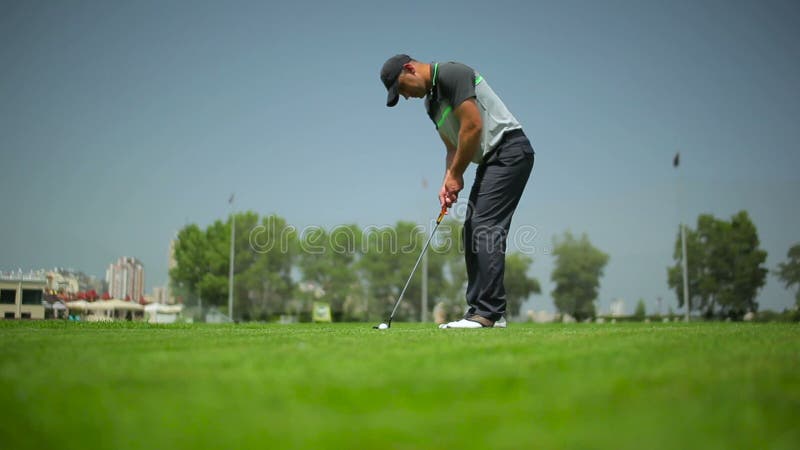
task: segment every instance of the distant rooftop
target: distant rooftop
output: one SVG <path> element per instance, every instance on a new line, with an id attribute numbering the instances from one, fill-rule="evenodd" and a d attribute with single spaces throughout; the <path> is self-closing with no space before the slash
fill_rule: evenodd
<path id="1" fill-rule="evenodd" d="M 44 271 L 34 271 L 24 272 L 18 271 L 4 272 L 0 271 L 0 280 L 7 281 L 35 281 L 46 282 L 46 277 Z"/>

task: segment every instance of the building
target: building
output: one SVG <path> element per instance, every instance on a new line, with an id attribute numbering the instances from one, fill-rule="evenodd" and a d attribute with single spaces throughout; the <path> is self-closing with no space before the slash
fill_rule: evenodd
<path id="1" fill-rule="evenodd" d="M 177 262 L 175 258 L 175 248 L 177 240 L 177 236 L 175 239 L 171 239 L 169 244 L 168 265 L 168 271 L 172 271 L 177 266 Z"/>
<path id="2" fill-rule="evenodd" d="M 177 232 L 176 234 L 176 238 L 170 240 L 169 246 L 168 263 L 168 279 L 167 283 L 165 296 L 166 300 L 164 303 L 171 304 L 182 303 L 183 301 L 178 302 L 171 287 L 171 274 L 173 269 L 177 266 L 177 262 L 175 258 L 175 247 L 177 243 Z"/>
<path id="3" fill-rule="evenodd" d="M 123 299 L 128 299 L 138 302 L 144 295 L 144 267 L 142 263 L 136 259 L 131 257 L 121 257 L 117 262 L 110 265 L 106 272 L 106 280 L 108 287 L 108 292 L 112 298 Z"/>
<path id="4" fill-rule="evenodd" d="M 75 295 L 80 291 L 79 280 L 71 274 L 57 269 L 45 272 L 46 284 L 46 288 L 48 292 L 65 294 L 69 296 Z"/>
<path id="5" fill-rule="evenodd" d="M 153 289 L 152 298 L 153 302 L 161 304 L 174 304 L 174 301 L 171 301 L 169 293 L 169 287 L 154 287 Z"/>
<path id="6" fill-rule="evenodd" d="M 43 294 L 47 281 L 43 273 L 39 272 L 33 272 L 26 274 L 17 272 L 8 274 L 0 273 L 0 318 L 5 319 L 44 319 L 45 309 L 42 303 Z"/>
<path id="7" fill-rule="evenodd" d="M 93 276 L 88 275 L 82 272 L 71 269 L 56 268 L 46 271 L 41 271 L 44 275 L 46 279 L 45 294 L 65 296 L 62 298 L 71 299 L 79 298 L 79 293 L 88 293 L 92 291 L 99 296 L 106 291 L 105 283 Z"/>
<path id="8" fill-rule="evenodd" d="M 625 304 L 624 299 L 619 298 L 611 302 L 610 309 L 610 313 L 611 317 L 621 317 L 625 316 Z"/>

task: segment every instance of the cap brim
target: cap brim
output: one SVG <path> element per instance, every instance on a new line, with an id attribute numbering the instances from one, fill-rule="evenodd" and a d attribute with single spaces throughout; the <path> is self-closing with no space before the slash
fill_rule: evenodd
<path id="1" fill-rule="evenodd" d="M 388 89 L 387 104 L 386 102 L 387 107 L 393 107 L 398 103 L 399 97 L 397 82 L 396 82 Z"/>

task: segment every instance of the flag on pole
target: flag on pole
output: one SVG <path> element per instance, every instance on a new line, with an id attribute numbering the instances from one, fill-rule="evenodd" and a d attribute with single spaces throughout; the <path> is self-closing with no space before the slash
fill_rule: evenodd
<path id="1" fill-rule="evenodd" d="M 674 157 L 673 162 L 673 167 L 678 167 L 680 163 L 680 154 L 681 153 L 677 152 Z"/>
<path id="2" fill-rule="evenodd" d="M 229 204 L 232 204 L 233 203 L 235 194 L 233 193 L 232 193 L 229 199 Z"/>

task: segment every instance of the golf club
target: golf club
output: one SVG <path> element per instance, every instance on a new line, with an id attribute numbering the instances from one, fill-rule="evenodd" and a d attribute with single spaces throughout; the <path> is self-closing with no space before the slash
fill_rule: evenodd
<path id="1" fill-rule="evenodd" d="M 447 211 L 447 208 L 443 206 L 439 215 L 436 221 L 436 224 L 420 254 L 412 270 L 410 275 L 403 288 L 396 303 L 395 304 L 390 316 L 387 321 L 373 327 L 375 329 L 384 330 L 390 328 L 394 315 L 415 272 L 433 237 Z"/>

